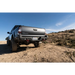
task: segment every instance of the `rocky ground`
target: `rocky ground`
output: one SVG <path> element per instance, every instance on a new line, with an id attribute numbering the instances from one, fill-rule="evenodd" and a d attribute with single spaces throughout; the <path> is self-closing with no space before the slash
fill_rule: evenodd
<path id="1" fill-rule="evenodd" d="M 7 45 L 6 41 L 0 41 L 0 62 L 75 62 L 75 49 L 71 48 L 64 47 L 62 46 L 58 46 L 53 43 L 41 43 L 40 46 L 41 47 L 35 48 L 33 44 L 27 45 L 29 46 L 24 45 L 20 45 L 20 47 L 17 52 L 12 52 L 10 47 L 8 46 Z"/>

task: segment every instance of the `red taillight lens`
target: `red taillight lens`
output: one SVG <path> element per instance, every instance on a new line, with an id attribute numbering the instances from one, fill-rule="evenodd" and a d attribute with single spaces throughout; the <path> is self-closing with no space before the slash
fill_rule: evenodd
<path id="1" fill-rule="evenodd" d="M 21 33 L 21 27 L 19 27 L 18 32 L 19 33 Z"/>
<path id="2" fill-rule="evenodd" d="M 48 35 L 46 33 L 46 29 L 45 31 L 45 35 Z"/>
<path id="3" fill-rule="evenodd" d="M 45 35 L 47 35 L 46 32 Z"/>

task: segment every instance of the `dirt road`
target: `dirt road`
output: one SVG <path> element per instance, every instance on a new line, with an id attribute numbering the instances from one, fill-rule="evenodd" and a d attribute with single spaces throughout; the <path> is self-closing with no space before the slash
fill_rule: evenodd
<path id="1" fill-rule="evenodd" d="M 63 47 L 61 46 L 57 46 L 52 44 L 46 43 L 48 44 L 41 44 L 40 47 L 36 48 L 35 48 L 33 44 L 28 45 L 28 47 L 24 45 L 21 45 L 17 52 L 12 52 L 10 47 L 8 45 L 7 47 L 6 41 L 0 41 L 0 62 L 74 62 L 75 61 L 75 57 L 73 55 L 73 51 L 74 53 L 75 49 Z"/>

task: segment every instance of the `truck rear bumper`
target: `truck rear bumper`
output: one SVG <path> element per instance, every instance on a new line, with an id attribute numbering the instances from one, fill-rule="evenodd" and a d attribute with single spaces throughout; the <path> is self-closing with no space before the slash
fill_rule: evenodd
<path id="1" fill-rule="evenodd" d="M 27 39 L 31 40 L 32 41 L 42 41 L 43 39 L 46 40 L 47 38 L 47 36 L 43 35 L 39 36 L 41 35 L 33 35 L 25 36 L 27 35 L 23 36 L 25 35 L 20 35 L 20 39 L 26 40 Z"/>
<path id="2" fill-rule="evenodd" d="M 17 36 L 20 37 L 16 39 L 19 41 L 27 41 L 25 40 L 34 41 L 40 41 L 47 40 L 48 36 L 44 35 L 27 35 L 29 36 L 25 35 L 21 35 Z"/>

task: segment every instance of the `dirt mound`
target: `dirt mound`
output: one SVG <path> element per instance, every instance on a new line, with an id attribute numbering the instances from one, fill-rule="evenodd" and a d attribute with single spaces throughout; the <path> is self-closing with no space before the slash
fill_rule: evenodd
<path id="1" fill-rule="evenodd" d="M 51 44 L 48 43 L 44 44 L 45 43 L 40 44 L 40 47 L 36 48 L 35 48 L 33 44 L 27 45 L 29 46 L 21 45 L 17 52 L 11 52 L 11 48 L 8 46 L 7 45 L 5 40 L 4 42 L 0 42 L 0 62 L 74 62 L 75 60 L 75 49 L 68 48 L 60 46 L 58 46 Z"/>
<path id="2" fill-rule="evenodd" d="M 71 48 L 75 48 L 75 30 L 74 29 L 70 30 L 63 31 L 56 33 L 52 33 L 48 34 L 48 38 L 49 37 L 47 41 L 49 41 L 51 43 L 55 43 L 56 45 L 65 46 Z"/>

